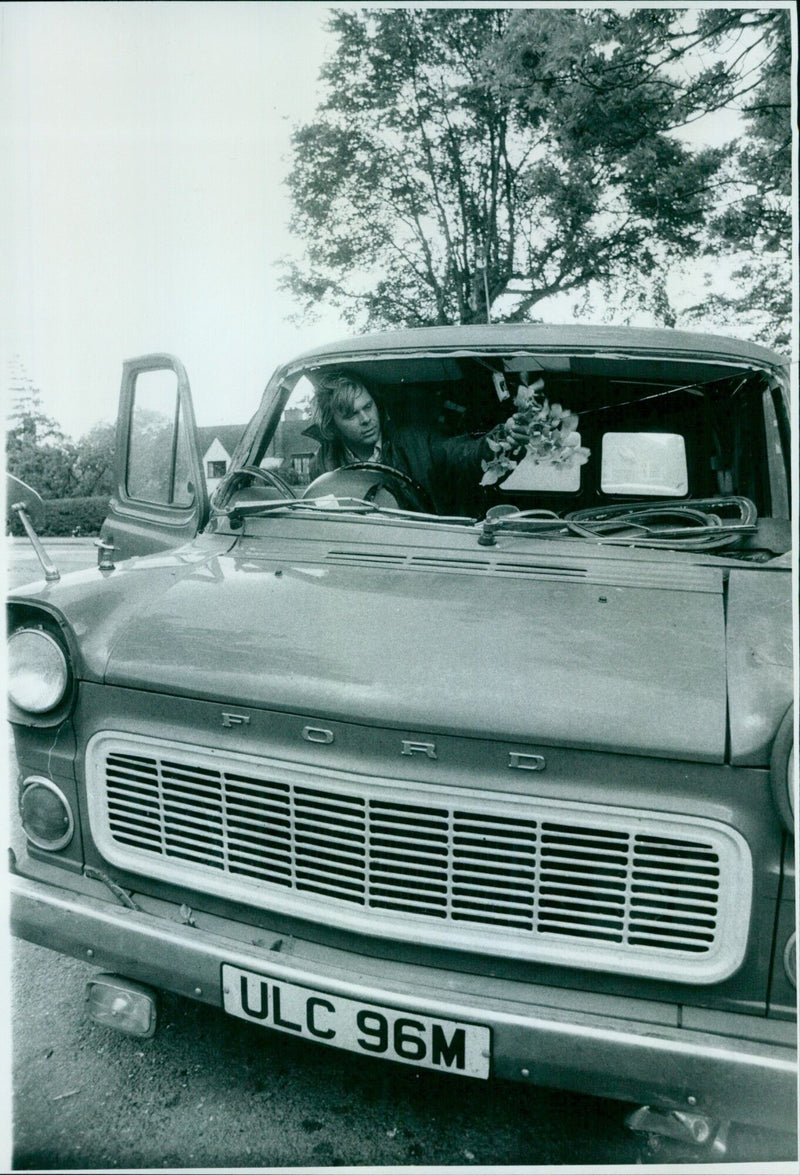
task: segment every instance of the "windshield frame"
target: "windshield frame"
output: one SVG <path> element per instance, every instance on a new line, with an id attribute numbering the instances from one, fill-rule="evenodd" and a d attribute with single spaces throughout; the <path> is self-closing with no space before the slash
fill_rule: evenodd
<path id="1" fill-rule="evenodd" d="M 783 443 L 788 429 L 790 370 L 785 358 L 758 345 L 725 338 L 642 328 L 549 328 L 535 331 L 541 338 L 526 338 L 535 328 L 516 329 L 500 328 L 425 328 L 360 337 L 307 352 L 275 369 L 264 391 L 260 405 L 243 434 L 231 460 L 230 473 L 258 463 L 272 441 L 288 401 L 299 380 L 321 370 L 357 362 L 363 371 L 369 365 L 413 360 L 432 361 L 467 359 L 531 360 L 531 366 L 541 365 L 545 369 L 557 360 L 596 360 L 599 365 L 617 362 L 675 364 L 675 376 L 700 381 L 711 372 L 754 376 L 760 371 L 779 394 L 775 396 Z M 416 516 L 417 520 L 435 526 L 453 519 L 462 526 L 465 516 Z M 229 517 L 229 508 L 221 509 L 212 501 L 213 517 Z M 257 514 L 262 503 L 242 512 L 242 516 Z M 401 519 L 405 512 L 399 511 L 393 517 Z M 387 506 L 383 517 L 392 517 Z M 677 345 L 666 347 L 667 338 Z"/>

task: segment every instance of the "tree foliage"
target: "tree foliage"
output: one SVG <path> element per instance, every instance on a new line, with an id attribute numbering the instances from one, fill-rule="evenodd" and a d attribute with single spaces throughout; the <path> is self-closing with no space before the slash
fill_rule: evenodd
<path id="1" fill-rule="evenodd" d="M 772 10 L 704 10 L 697 15 L 647 6 L 627 9 L 577 9 L 560 7 L 505 10 L 477 8 L 339 10 L 330 21 L 336 45 L 322 72 L 327 91 L 314 120 L 295 131 L 289 185 L 293 203 L 292 227 L 306 243 L 305 259 L 287 265 L 285 283 L 308 311 L 329 301 L 354 324 L 370 326 L 439 324 L 494 319 L 526 320 L 547 297 L 586 290 L 593 284 L 621 290 L 667 324 L 676 321 L 665 292 L 670 267 L 709 249 L 722 250 L 737 232 L 733 218 L 720 212 L 720 199 L 737 181 L 734 171 L 758 171 L 753 135 L 734 161 L 729 150 L 693 145 L 688 128 L 709 111 L 724 110 L 758 94 L 759 71 L 784 68 L 775 55 L 776 19 L 789 16 Z M 759 100 L 768 105 L 768 80 Z"/>
<path id="2" fill-rule="evenodd" d="M 43 519 L 37 526 L 37 532 L 41 537 L 56 536 L 87 536 L 99 534 L 103 522 L 108 514 L 109 500 L 108 495 L 86 497 L 81 496 L 58 499 L 47 499 Z M 26 534 L 18 514 L 8 510 L 6 520 L 6 534 L 21 537 Z"/>
<path id="3" fill-rule="evenodd" d="M 6 446 L 6 461 L 8 471 L 30 485 L 45 498 L 59 498 L 68 496 L 75 491 L 76 480 L 74 470 L 76 455 L 75 446 L 65 435 L 56 421 L 45 414 L 42 406 L 41 393 L 17 361 L 9 381 L 9 390 L 11 398 Z"/>
<path id="4" fill-rule="evenodd" d="M 791 99 L 791 27 L 787 10 L 761 10 L 757 12 L 737 10 L 727 16 L 758 38 L 763 51 L 764 64 L 743 94 L 742 113 L 747 130 L 726 163 L 725 172 L 728 181 L 726 197 L 710 224 L 708 252 L 728 253 L 740 259 L 729 290 L 713 293 L 690 309 L 691 317 L 715 316 L 722 322 L 751 322 L 753 337 L 780 348 L 788 348 L 791 336 L 792 152 Z M 715 28 L 721 21 L 720 14 L 708 13 L 704 21 L 708 38 L 715 44 L 723 34 Z"/>
<path id="5" fill-rule="evenodd" d="M 87 497 L 101 495 L 109 496 L 113 492 L 114 484 L 116 437 L 116 430 L 114 425 L 103 422 L 94 425 L 76 444 L 77 457 L 75 470 L 76 480 L 76 495 Z"/>
<path id="6" fill-rule="evenodd" d="M 27 483 L 48 499 L 103 497 L 107 498 L 113 490 L 115 439 L 115 427 L 107 423 L 98 423 L 76 442 L 66 435 L 56 420 L 45 413 L 40 392 L 19 359 L 15 358 L 10 365 L 7 384 L 10 405 L 6 443 L 6 461 L 8 471 Z"/>

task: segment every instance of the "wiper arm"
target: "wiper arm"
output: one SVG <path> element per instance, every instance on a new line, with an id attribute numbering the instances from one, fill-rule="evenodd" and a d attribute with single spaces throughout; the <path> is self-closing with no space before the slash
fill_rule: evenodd
<path id="1" fill-rule="evenodd" d="M 368 514 L 386 516 L 394 519 L 474 526 L 478 520 L 472 517 L 456 516 L 446 516 L 410 511 L 378 505 L 365 499 L 326 496 L 321 498 L 281 499 L 264 502 L 253 502 L 239 503 L 220 512 L 235 525 L 248 517 L 261 516 L 274 513 L 298 511 L 316 515 Z"/>
<path id="2" fill-rule="evenodd" d="M 374 504 L 361 500 L 341 499 L 333 500 L 329 498 L 324 500 L 316 499 L 289 498 L 237 503 L 220 512 L 231 519 L 239 519 L 289 511 L 310 511 L 318 513 L 341 513 L 346 510 L 353 511 L 354 506 L 343 506 L 343 502 L 357 502 L 363 512 L 372 512 L 378 509 Z"/>
<path id="3" fill-rule="evenodd" d="M 484 522 L 477 541 L 481 545 L 495 545 L 495 535 L 502 532 L 529 534 L 545 537 L 556 537 L 560 534 L 569 534 L 566 521 L 553 512 L 541 509 L 537 510 L 518 511 L 497 507 L 498 511 L 502 508 L 504 513 L 492 516 L 490 512 Z"/>

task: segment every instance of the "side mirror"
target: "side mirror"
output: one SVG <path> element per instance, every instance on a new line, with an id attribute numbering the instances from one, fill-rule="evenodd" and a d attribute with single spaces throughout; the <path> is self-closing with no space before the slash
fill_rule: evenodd
<path id="1" fill-rule="evenodd" d="M 17 513 L 45 574 L 46 581 L 53 582 L 60 580 L 60 573 L 48 557 L 36 533 L 36 527 L 41 527 L 45 517 L 45 505 L 40 495 L 28 485 L 13 475 L 7 474 L 6 488 L 7 492 L 7 510 Z"/>
<path id="2" fill-rule="evenodd" d="M 33 527 L 38 530 L 42 527 L 45 517 L 45 504 L 38 492 L 14 475 L 6 474 L 6 502 L 8 511 L 18 512 L 20 507 L 24 509 Z"/>

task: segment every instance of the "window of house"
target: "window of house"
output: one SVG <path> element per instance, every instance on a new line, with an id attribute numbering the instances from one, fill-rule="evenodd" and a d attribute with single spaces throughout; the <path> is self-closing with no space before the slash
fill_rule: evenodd
<path id="1" fill-rule="evenodd" d="M 210 479 L 218 479 L 226 476 L 227 467 L 227 463 L 224 459 L 220 461 L 207 461 L 207 477 Z"/>
<path id="2" fill-rule="evenodd" d="M 293 454 L 290 459 L 291 467 L 298 476 L 306 480 L 310 479 L 310 469 L 313 456 L 312 452 L 298 454 Z"/>

